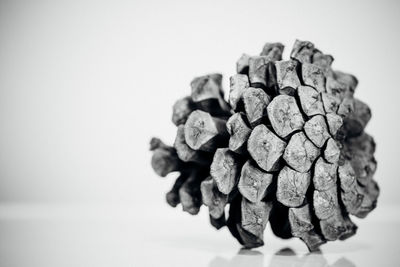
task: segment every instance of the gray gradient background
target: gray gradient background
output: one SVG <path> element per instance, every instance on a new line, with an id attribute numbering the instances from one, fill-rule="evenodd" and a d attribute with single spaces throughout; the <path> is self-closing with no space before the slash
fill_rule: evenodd
<path id="1" fill-rule="evenodd" d="M 369 104 L 374 114 L 366 130 L 373 135 L 378 145 L 376 155 L 379 164 L 376 178 L 382 190 L 380 205 L 400 204 L 399 182 L 399 123 L 400 1 L 148 1 L 16 1 L 0 1 L 0 201 L 24 203 L 48 202 L 53 203 L 124 203 L 135 207 L 147 203 L 161 209 L 165 208 L 164 194 L 172 184 L 172 179 L 161 180 L 151 171 L 148 143 L 151 136 L 161 136 L 166 142 L 173 143 L 176 129 L 171 122 L 171 107 L 175 100 L 189 93 L 189 83 L 194 76 L 216 71 L 223 73 L 226 90 L 228 78 L 235 70 L 235 61 L 242 53 L 257 54 L 266 41 L 280 41 L 286 45 L 285 57 L 296 38 L 312 41 L 322 50 L 335 56 L 334 68 L 355 74 L 360 81 L 356 96 Z"/>

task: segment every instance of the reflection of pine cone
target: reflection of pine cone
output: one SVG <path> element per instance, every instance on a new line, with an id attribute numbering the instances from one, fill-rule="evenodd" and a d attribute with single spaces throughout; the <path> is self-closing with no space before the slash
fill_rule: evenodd
<path id="1" fill-rule="evenodd" d="M 289 60 L 282 61 L 283 44 L 271 43 L 265 45 L 260 56 L 243 55 L 237 63 L 237 73 L 230 78 L 230 88 L 229 105 L 224 101 L 221 86 L 222 75 L 213 74 L 193 79 L 191 96 L 180 100 L 174 105 L 173 121 L 178 127 L 178 133 L 173 148 L 165 145 L 157 139 L 152 140 L 151 147 L 153 151 L 152 166 L 159 175 L 163 176 L 173 171 L 181 171 L 180 175 L 166 199 L 173 207 L 182 202 L 183 209 L 192 214 L 197 214 L 202 203 L 208 206 L 212 225 L 219 228 L 225 225 L 244 247 L 257 247 L 263 245 L 263 232 L 268 221 L 275 235 L 282 238 L 299 237 L 304 241 L 310 250 L 314 250 L 328 240 L 345 239 L 355 234 L 357 227 L 351 220 L 349 214 L 362 218 L 375 208 L 379 191 L 378 185 L 372 178 L 377 166 L 374 156 L 375 144 L 372 138 L 363 131 L 372 114 L 367 105 L 353 96 L 358 81 L 354 76 L 330 69 L 334 57 L 321 53 L 311 42 L 296 41 Z M 229 215 L 226 222 L 224 208 L 229 203 Z"/>

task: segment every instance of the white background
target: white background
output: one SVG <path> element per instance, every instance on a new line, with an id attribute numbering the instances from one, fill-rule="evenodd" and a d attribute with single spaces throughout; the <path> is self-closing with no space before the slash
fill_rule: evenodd
<path id="1" fill-rule="evenodd" d="M 399 79 L 400 3 L 396 1 L 117 1 L 16 1 L 0 1 L 0 200 L 3 205 L 12 204 L 87 205 L 128 207 L 132 211 L 148 207 L 149 213 L 160 213 L 169 208 L 164 202 L 164 195 L 172 184 L 173 177 L 162 179 L 157 177 L 150 167 L 149 139 L 157 135 L 169 144 L 173 142 L 176 130 L 171 121 L 171 108 L 176 99 L 190 93 L 189 83 L 193 77 L 212 72 L 222 72 L 226 91 L 229 76 L 235 73 L 235 63 L 242 53 L 258 54 L 264 43 L 280 41 L 286 45 L 286 59 L 296 38 L 313 41 L 320 50 L 335 56 L 334 68 L 355 74 L 360 82 L 355 95 L 370 105 L 373 116 L 366 130 L 376 139 L 378 167 L 376 178 L 382 190 L 378 207 L 390 207 L 400 204 L 399 178 Z M 186 220 L 188 214 L 168 211 L 164 216 Z M 144 217 L 136 214 L 138 220 Z"/>

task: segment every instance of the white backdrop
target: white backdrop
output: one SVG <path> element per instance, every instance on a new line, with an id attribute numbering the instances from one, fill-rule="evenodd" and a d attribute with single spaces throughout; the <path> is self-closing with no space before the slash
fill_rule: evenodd
<path id="1" fill-rule="evenodd" d="M 381 187 L 380 205 L 400 203 L 399 184 L 399 80 L 400 3 L 395 1 L 124 1 L 0 1 L 0 198 L 1 202 L 102 203 L 124 203 L 134 208 L 144 202 L 164 210 L 164 194 L 172 184 L 172 178 L 160 179 L 151 170 L 148 142 L 152 136 L 158 136 L 172 144 L 176 130 L 171 121 L 171 107 L 176 99 L 189 93 L 189 83 L 193 77 L 215 71 L 223 73 L 226 90 L 229 75 L 234 73 L 236 60 L 243 52 L 257 55 L 265 42 L 280 41 L 286 45 L 285 57 L 296 38 L 312 41 L 322 50 L 335 56 L 334 68 L 355 74 L 360 82 L 356 95 L 371 106 L 373 115 L 367 131 L 374 136 L 378 145 L 376 155 L 379 164 L 376 178 Z"/>

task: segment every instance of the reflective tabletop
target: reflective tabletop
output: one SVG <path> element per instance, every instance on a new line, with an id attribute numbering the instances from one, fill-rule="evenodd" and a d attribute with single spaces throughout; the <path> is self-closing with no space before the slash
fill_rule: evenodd
<path id="1" fill-rule="evenodd" d="M 400 258 L 400 251 L 398 243 L 400 239 L 398 207 L 378 207 L 366 220 L 354 220 L 359 227 L 357 235 L 345 241 L 331 242 L 321 247 L 321 251 L 309 253 L 303 243 L 296 239 L 284 240 L 274 237 L 268 227 L 265 232 L 265 246 L 254 250 L 242 249 L 226 228 L 218 231 L 209 226 L 206 210 L 202 210 L 199 216 L 190 216 L 178 210 L 166 207 L 154 212 L 154 207 L 147 207 L 139 210 L 130 208 L 129 205 L 46 205 L 2 204 L 0 208 L 0 266 L 58 267 L 69 266 L 175 266 L 206 266 L 210 267 L 243 266 L 297 267 L 302 266 L 399 266 Z"/>

